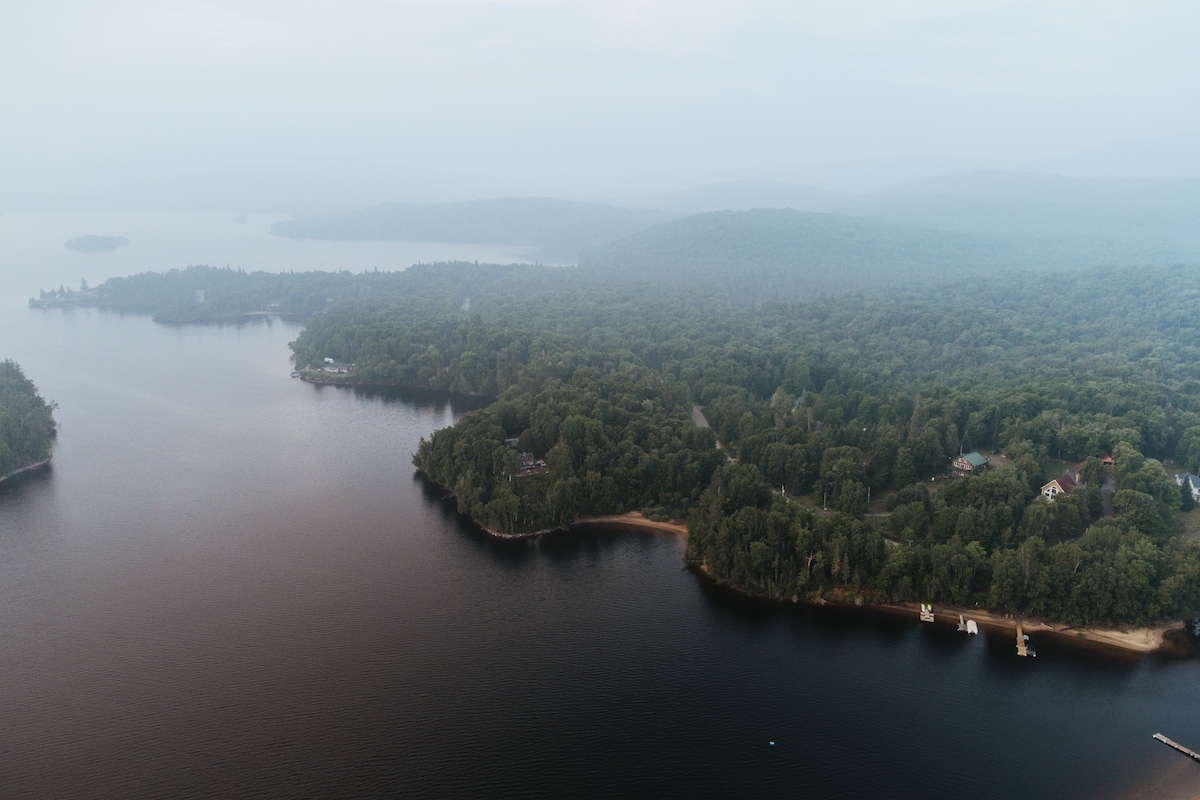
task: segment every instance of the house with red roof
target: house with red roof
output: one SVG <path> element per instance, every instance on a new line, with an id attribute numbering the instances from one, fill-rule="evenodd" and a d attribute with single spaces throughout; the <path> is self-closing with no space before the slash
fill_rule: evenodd
<path id="1" fill-rule="evenodd" d="M 1060 496 L 1068 494 L 1076 488 L 1078 484 L 1073 476 L 1068 473 L 1064 474 L 1050 481 L 1041 488 L 1041 494 L 1048 500 L 1052 502 Z"/>

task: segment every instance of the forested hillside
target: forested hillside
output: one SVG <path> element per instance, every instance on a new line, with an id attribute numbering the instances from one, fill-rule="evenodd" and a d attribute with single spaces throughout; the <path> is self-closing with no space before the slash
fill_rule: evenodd
<path id="1" fill-rule="evenodd" d="M 1047 174 L 993 171 L 950 173 L 869 193 L 849 194 L 765 181 L 717 184 L 645 200 L 652 207 L 692 212 L 788 208 L 800 211 L 844 214 L 863 222 L 877 221 L 967 235 L 1003 245 L 1007 262 L 1027 267 L 1138 264 L 1167 265 L 1200 261 L 1200 180 L 1087 180 Z"/>
<path id="2" fill-rule="evenodd" d="M 52 413 L 53 407 L 40 397 L 35 386 L 23 373 L 20 367 L 12 360 L 4 360 L 0 365 L 0 477 L 48 459 L 55 429 Z"/>
<path id="3" fill-rule="evenodd" d="M 503 401 L 423 443 L 415 462 L 439 482 L 454 488 L 462 510 L 503 533 L 537 530 L 581 514 L 638 509 L 657 516 L 688 516 L 690 557 L 718 579 L 754 592 L 783 597 L 815 595 L 966 603 L 1078 622 L 1146 621 L 1200 607 L 1200 551 L 1174 534 L 1183 496 L 1160 462 L 1168 457 L 1193 470 L 1200 466 L 1200 341 L 1193 309 L 1200 298 L 1200 274 L 1189 268 L 1064 273 L 1047 282 L 1040 273 L 960 277 L 886 293 L 859 293 L 746 308 L 718 294 L 677 295 L 652 284 L 552 286 L 523 297 L 489 298 L 475 291 L 470 310 L 444 311 L 424 319 L 407 300 L 403 314 L 383 303 L 340 308 L 313 320 L 294 345 L 299 366 L 329 357 L 357 364 L 347 381 L 405 383 L 502 396 Z M 701 403 L 733 463 L 712 469 L 706 442 L 680 435 L 689 403 Z M 998 468 L 976 477 L 930 483 L 959 451 L 1002 450 Z M 1080 489 L 1052 503 L 1039 495 L 1051 459 L 1086 462 Z M 1116 457 L 1112 516 L 1103 516 L 1098 454 Z M 886 516 L 864 517 L 869 493 L 890 498 Z M 699 495 L 678 483 L 679 474 L 713 477 Z M 634 416 L 606 428 L 602 401 Z M 517 451 L 526 449 L 549 466 L 522 471 Z M 668 456 L 691 467 L 662 467 Z"/>
<path id="4" fill-rule="evenodd" d="M 784 297 L 806 297 L 923 279 L 1014 267 L 1018 263 L 1010 245 L 966 235 L 831 214 L 809 213 L 785 209 L 711 212 L 656 226 L 618 241 L 584 251 L 579 264 L 626 280 L 639 278 L 657 282 L 732 291 L 744 302 L 757 303 Z"/>

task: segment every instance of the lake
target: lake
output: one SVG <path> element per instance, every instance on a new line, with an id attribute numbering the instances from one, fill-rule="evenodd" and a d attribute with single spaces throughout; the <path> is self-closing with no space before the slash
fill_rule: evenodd
<path id="1" fill-rule="evenodd" d="M 1151 739 L 1154 732 L 1200 747 L 1200 663 L 1105 655 L 1044 639 L 1037 659 L 1018 659 L 1008 636 L 966 637 L 948 626 L 864 611 L 762 604 L 716 589 L 683 567 L 683 543 L 675 537 L 592 529 L 515 542 L 494 541 L 457 516 L 441 493 L 415 477 L 410 457 L 419 440 L 480 402 L 434 394 L 364 392 L 312 386 L 289 378 L 288 345 L 300 328 L 279 321 L 238 326 L 164 327 L 147 319 L 87 309 L 33 311 L 24 307 L 37 259 L 6 274 L 0 317 L 0 357 L 14 357 L 58 409 L 61 429 L 51 470 L 0 485 L 0 783 L 4 797 L 514 797 L 1115 798 L 1200 796 L 1200 767 Z M 0 218 L 0 241 L 13 252 L 41 253 L 11 218 Z M 116 275 L 150 267 L 104 255 Z M 134 235 L 127 220 L 116 229 L 66 232 Z"/>

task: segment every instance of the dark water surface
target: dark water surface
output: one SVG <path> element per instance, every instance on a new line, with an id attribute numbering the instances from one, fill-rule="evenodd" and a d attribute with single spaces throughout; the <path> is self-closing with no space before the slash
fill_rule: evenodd
<path id="1" fill-rule="evenodd" d="M 13 306 L 0 309 L 0 356 L 15 357 L 58 409 L 61 430 L 52 469 L 0 488 L 0 797 L 675 797 L 964 798 L 1190 796 L 1200 793 L 1200 768 L 1150 739 L 1154 731 L 1200 746 L 1200 664 L 1147 658 L 1104 658 L 1041 640 L 1037 660 L 1018 659 L 1008 638 L 966 637 L 945 627 L 863 612 L 763 606 L 708 587 L 683 567 L 681 542 L 670 536 L 587 531 L 516 543 L 493 542 L 459 520 L 437 493 L 415 479 L 409 458 L 419 438 L 452 421 L 471 404 L 431 395 L 382 395 L 315 387 L 290 379 L 287 344 L 299 330 L 284 324 L 175 328 L 92 310 L 36 312 Z"/>

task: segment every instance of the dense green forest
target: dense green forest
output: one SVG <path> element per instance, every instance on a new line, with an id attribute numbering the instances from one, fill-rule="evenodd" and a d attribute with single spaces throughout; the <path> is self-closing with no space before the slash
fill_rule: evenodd
<path id="1" fill-rule="evenodd" d="M 502 401 L 423 442 L 415 463 L 454 491 L 462 510 L 502 533 L 536 530 L 585 514 L 631 510 L 689 519 L 689 557 L 717 579 L 770 597 L 847 596 L 867 600 L 922 600 L 975 604 L 1075 622 L 1143 622 L 1200 608 L 1200 550 L 1174 533 L 1183 497 L 1161 462 L 1167 458 L 1192 471 L 1200 465 L 1200 346 L 1194 309 L 1200 297 L 1200 276 L 1190 268 L 962 276 L 885 293 L 859 293 L 746 307 L 719 293 L 679 294 L 658 284 L 588 283 L 588 271 L 579 271 L 580 288 L 555 282 L 539 291 L 493 298 L 474 290 L 469 311 L 448 294 L 425 316 L 412 300 L 343 306 L 314 319 L 294 344 L 298 366 L 330 357 L 357 364 L 349 381 L 408 384 L 501 396 Z M 1051 460 L 1083 461 L 1084 486 L 1052 503 L 1039 496 Z M 1003 450 L 997 467 L 973 478 L 928 481 L 947 472 L 951 456 L 974 448 Z M 732 462 L 713 465 L 706 439 L 688 439 L 680 425 L 692 401 L 702 405 Z M 603 425 L 602 400 L 636 416 Z M 713 476 L 699 493 L 677 483 L 680 475 Z M 546 469 L 521 470 L 520 449 L 546 461 Z M 888 509 L 866 516 L 868 494 L 887 498 Z M 1110 476 L 1094 460 L 1106 451 L 1118 460 Z M 1111 480 L 1112 512 L 1105 516 L 1100 487 Z M 467 286 L 448 269 L 439 273 L 449 285 Z M 656 442 L 630 429 L 662 431 Z M 662 468 L 666 456 L 687 467 Z"/>
<path id="2" fill-rule="evenodd" d="M 538 391 L 509 390 L 487 408 L 464 417 L 461 423 L 421 442 L 415 460 L 433 481 L 453 488 L 460 510 L 496 532 L 509 533 L 563 527 L 582 515 L 638 508 L 661 518 L 692 506 L 725 458 L 716 448 L 712 430 L 696 427 L 658 376 L 647 370 L 614 371 L 597 381 L 580 369 L 569 383 L 548 379 Z M 521 453 L 539 454 L 532 466 L 522 464 Z M 505 439 L 519 432 L 515 446 L 506 446 Z"/>
<path id="3" fill-rule="evenodd" d="M 20 367 L 12 360 L 4 360 L 0 365 L 0 477 L 48 459 L 56 428 L 52 415 L 53 407 L 40 397 L 35 386 L 23 373 Z"/>

